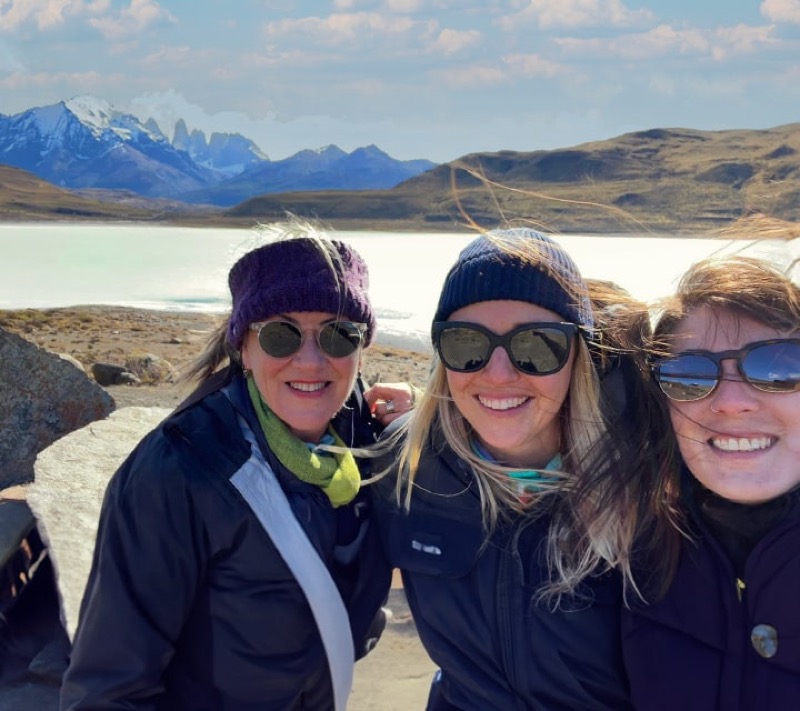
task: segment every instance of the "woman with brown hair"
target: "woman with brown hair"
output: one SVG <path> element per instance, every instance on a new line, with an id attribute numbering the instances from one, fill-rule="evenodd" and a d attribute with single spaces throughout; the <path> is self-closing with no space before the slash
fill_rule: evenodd
<path id="1" fill-rule="evenodd" d="M 664 551 L 658 560 L 651 556 L 641 561 L 641 567 L 656 584 L 623 612 L 623 645 L 634 705 L 641 711 L 780 711 L 797 707 L 800 696 L 800 479 L 800 287 L 773 265 L 746 256 L 704 260 L 691 268 L 682 279 L 675 295 L 661 305 L 654 330 L 661 355 L 653 361 L 653 375 L 669 417 L 662 420 L 663 470 L 671 483 L 664 488 L 664 498 L 681 515 L 680 527 L 664 528 L 660 537 L 649 537 L 649 549 Z"/>

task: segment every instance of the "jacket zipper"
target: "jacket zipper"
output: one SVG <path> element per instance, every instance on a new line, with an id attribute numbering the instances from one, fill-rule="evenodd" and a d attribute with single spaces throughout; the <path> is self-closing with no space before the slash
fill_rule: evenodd
<path id="1" fill-rule="evenodd" d="M 741 603 L 743 599 L 743 596 L 746 586 L 745 582 L 740 578 L 736 577 L 735 583 L 738 601 Z"/>

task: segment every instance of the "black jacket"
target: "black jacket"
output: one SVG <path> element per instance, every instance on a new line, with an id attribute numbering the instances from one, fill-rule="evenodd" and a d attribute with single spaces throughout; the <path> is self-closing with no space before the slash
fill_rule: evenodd
<path id="1" fill-rule="evenodd" d="M 409 514 L 400 511 L 394 495 L 394 478 L 386 477 L 375 490 L 382 541 L 392 565 L 401 568 L 405 590 L 422 642 L 441 673 L 434 684 L 428 708 L 432 711 L 454 710 L 475 711 L 526 709 L 545 711 L 629 710 L 627 684 L 622 665 L 619 632 L 620 582 L 616 575 L 606 575 L 585 586 L 580 597 L 570 598 L 555 612 L 533 598 L 547 574 L 542 554 L 548 515 L 519 517 L 499 527 L 485 544 L 478 491 L 471 470 L 439 441 L 423 452 Z"/>
<path id="2" fill-rule="evenodd" d="M 783 711 L 800 707 L 800 525 L 800 494 L 788 494 L 773 504 L 785 504 L 784 509 L 772 508 L 777 517 L 758 537 L 738 573 L 729 554 L 731 548 L 721 545 L 689 491 L 684 487 L 684 504 L 692 539 L 683 539 L 679 565 L 666 595 L 647 604 L 636 599 L 630 609 L 623 610 L 623 647 L 637 711 Z M 742 506 L 730 524 L 739 523 L 736 533 L 747 533 L 765 512 L 765 505 Z M 685 472 L 684 484 L 691 475 Z"/>
<path id="3" fill-rule="evenodd" d="M 266 446 L 240 375 L 222 391 L 212 392 L 175 413 L 144 439 L 110 481 L 103 506 L 92 568 L 88 582 L 70 664 L 61 692 L 61 709 L 261 710 L 333 709 L 332 689 L 326 654 L 306 598 L 262 526 L 230 480 L 251 454 L 237 420 L 237 411 L 248 421 L 305 531 L 327 565 L 348 609 L 356 652 L 363 655 L 375 635 L 374 624 L 389 588 L 390 570 L 381 560 L 374 531 L 363 535 L 371 516 L 369 503 L 363 491 L 352 504 L 334 510 L 324 492 L 286 472 Z M 335 424 L 345 443 L 362 444 L 373 438 L 357 402 L 351 399 Z M 349 563 L 342 551 L 358 551 Z"/>

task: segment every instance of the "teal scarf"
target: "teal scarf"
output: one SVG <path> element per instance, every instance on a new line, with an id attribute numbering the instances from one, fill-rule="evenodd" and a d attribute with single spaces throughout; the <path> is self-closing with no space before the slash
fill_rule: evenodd
<path id="1" fill-rule="evenodd" d="M 354 499 L 359 490 L 361 482 L 360 472 L 352 454 L 333 429 L 329 428 L 334 444 L 346 451 L 339 453 L 321 452 L 315 448 L 311 449 L 307 444 L 292 434 L 286 426 L 269 408 L 264 401 L 251 375 L 247 376 L 248 391 L 264 435 L 270 448 L 281 463 L 300 480 L 319 486 L 326 494 L 334 507 L 345 505 Z"/>
<path id="2" fill-rule="evenodd" d="M 544 482 L 551 481 L 555 478 L 548 475 L 547 471 L 558 471 L 563 467 L 562 456 L 558 452 L 546 465 L 543 469 L 529 470 L 516 470 L 508 472 L 508 477 L 514 481 L 520 500 L 529 501 L 536 494 L 542 491 Z M 471 445 L 474 453 L 483 460 L 492 462 L 496 461 L 488 451 L 476 440 L 472 439 Z"/>

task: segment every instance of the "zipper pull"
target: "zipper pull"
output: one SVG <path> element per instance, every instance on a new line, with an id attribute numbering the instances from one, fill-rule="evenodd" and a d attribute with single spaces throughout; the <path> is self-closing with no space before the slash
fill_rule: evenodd
<path id="1" fill-rule="evenodd" d="M 745 590 L 746 586 L 744 581 L 737 577 L 735 583 L 736 584 L 737 596 L 740 603 L 742 602 L 744 590 Z"/>

